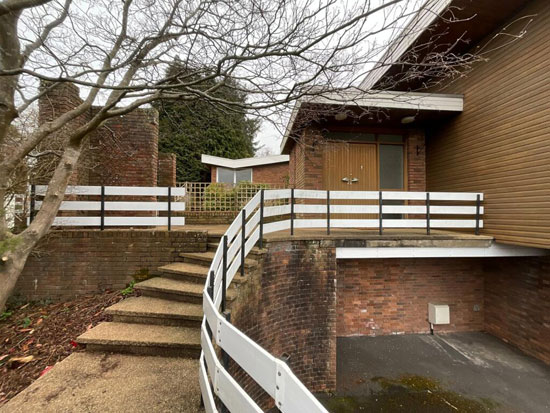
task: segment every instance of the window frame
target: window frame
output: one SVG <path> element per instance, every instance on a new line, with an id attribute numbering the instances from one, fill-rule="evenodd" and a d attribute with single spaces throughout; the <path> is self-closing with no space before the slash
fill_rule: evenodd
<path id="1" fill-rule="evenodd" d="M 239 168 L 230 168 L 218 166 L 216 166 L 216 183 L 220 183 L 225 184 L 232 185 L 234 186 L 238 184 L 238 182 L 236 182 L 237 171 L 242 170 L 250 170 L 250 182 L 253 182 L 254 169 L 253 167 Z M 233 175 L 233 181 L 232 183 L 222 182 L 219 181 L 219 174 L 220 168 L 222 168 L 226 170 L 231 171 Z M 247 182 L 249 181 L 239 181 L 242 182 Z"/>

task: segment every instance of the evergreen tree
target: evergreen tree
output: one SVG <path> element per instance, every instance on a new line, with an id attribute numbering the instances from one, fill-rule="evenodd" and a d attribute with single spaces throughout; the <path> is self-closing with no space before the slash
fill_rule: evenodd
<path id="1" fill-rule="evenodd" d="M 235 159 L 254 156 L 256 150 L 255 137 L 260 125 L 258 120 L 248 118 L 245 112 L 234 109 L 224 109 L 203 100 L 198 99 L 191 101 L 174 101 L 166 100 L 157 102 L 154 106 L 159 112 L 159 152 L 175 153 L 177 157 L 177 180 L 199 182 L 210 181 L 209 167 L 201 163 L 201 155 L 205 154 Z M 228 83 L 226 79 L 225 83 L 230 86 L 221 86 L 216 92 L 216 96 L 233 102 L 245 102 L 247 96 L 234 88 L 235 82 Z M 168 70 L 168 75 L 185 73 L 177 62 Z M 208 86 L 213 86 L 217 83 L 213 81 Z"/>

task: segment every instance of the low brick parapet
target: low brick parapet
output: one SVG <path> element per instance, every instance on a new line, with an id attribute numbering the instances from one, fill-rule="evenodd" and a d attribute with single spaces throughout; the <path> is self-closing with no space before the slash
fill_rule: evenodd
<path id="1" fill-rule="evenodd" d="M 15 294 L 30 300 L 52 299 L 59 300 L 108 289 L 114 290 L 123 288 L 134 279 L 144 279 L 158 267 L 175 261 L 180 253 L 207 251 L 207 232 L 200 230 L 185 230 L 169 231 L 138 229 L 114 229 L 105 231 L 95 230 L 54 230 L 42 239 L 31 254 L 16 287 Z"/>

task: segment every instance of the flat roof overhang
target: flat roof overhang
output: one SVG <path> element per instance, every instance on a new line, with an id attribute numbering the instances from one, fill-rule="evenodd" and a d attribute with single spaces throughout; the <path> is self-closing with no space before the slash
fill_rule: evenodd
<path id="1" fill-rule="evenodd" d="M 273 164 L 289 162 L 289 155 L 280 155 L 252 158 L 231 159 L 202 154 L 201 157 L 201 162 L 204 164 L 223 167 L 231 169 L 235 169 L 248 168 L 256 166 L 261 166 Z"/>
<path id="2" fill-rule="evenodd" d="M 281 145 L 281 154 L 289 151 L 290 138 L 296 131 L 296 125 L 301 115 L 301 111 L 308 107 L 315 107 L 324 106 L 349 110 L 370 108 L 390 111 L 400 119 L 404 116 L 409 115 L 432 118 L 436 115 L 441 114 L 445 115 L 461 113 L 464 107 L 464 95 L 428 93 L 393 91 L 374 91 L 364 92 L 358 89 L 351 91 L 322 95 L 298 101 L 292 111 Z"/>

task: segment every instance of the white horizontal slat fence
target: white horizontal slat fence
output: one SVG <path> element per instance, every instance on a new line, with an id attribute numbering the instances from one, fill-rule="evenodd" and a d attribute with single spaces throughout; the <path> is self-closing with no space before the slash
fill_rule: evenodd
<path id="1" fill-rule="evenodd" d="M 65 193 L 71 199 L 62 201 L 59 210 L 62 214 L 54 219 L 53 226 L 88 227 L 98 227 L 102 229 L 109 227 L 167 226 L 169 230 L 174 226 L 185 226 L 185 218 L 173 214 L 185 211 L 185 202 L 174 201 L 174 198 L 179 199 L 185 196 L 185 188 L 177 187 L 141 187 L 119 186 L 68 186 Z M 48 186 L 42 185 L 31 186 L 31 208 L 28 220 L 29 224 L 45 202 L 36 198 L 45 197 Z M 72 211 L 74 215 L 68 215 L 67 211 Z M 131 200 L 119 200 L 127 197 Z M 117 200 L 107 200 L 113 197 Z M 82 200 L 78 198 L 87 198 Z"/>

